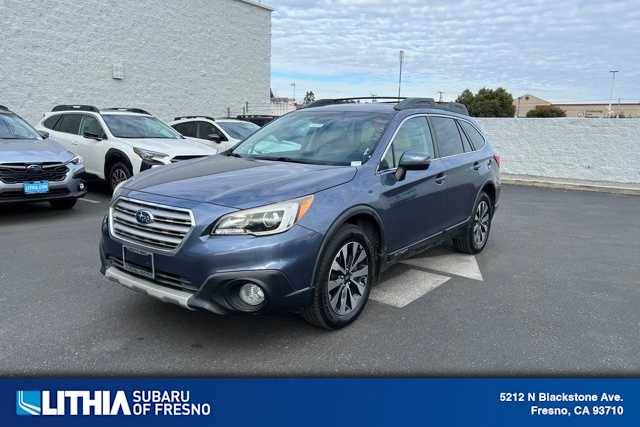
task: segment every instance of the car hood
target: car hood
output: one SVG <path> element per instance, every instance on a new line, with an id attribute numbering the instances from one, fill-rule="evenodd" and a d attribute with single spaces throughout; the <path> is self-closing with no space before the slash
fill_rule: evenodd
<path id="1" fill-rule="evenodd" d="M 171 157 L 178 156 L 185 156 L 208 155 L 216 154 L 217 150 L 206 144 L 190 138 L 180 139 L 165 139 L 157 138 L 145 139 L 142 138 L 138 139 L 131 139 L 131 144 L 135 147 L 153 151 L 165 153 Z"/>
<path id="2" fill-rule="evenodd" d="M 332 166 L 256 160 L 217 155 L 202 159 L 187 161 L 152 169 L 127 181 L 123 188 L 137 191 L 242 209 L 259 206 L 304 196 L 350 181 L 355 176 L 356 168 L 348 166 Z"/>
<path id="3" fill-rule="evenodd" d="M 73 158 L 73 154 L 57 143 L 50 139 L 42 140 L 34 140 L 30 139 L 24 140 L 18 140 L 0 139 L 0 163 L 32 163 L 55 162 L 65 162 Z"/>

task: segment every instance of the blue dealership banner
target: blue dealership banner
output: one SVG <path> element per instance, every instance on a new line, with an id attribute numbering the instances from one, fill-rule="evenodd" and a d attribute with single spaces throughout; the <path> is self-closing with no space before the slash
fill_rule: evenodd
<path id="1" fill-rule="evenodd" d="M 484 426 L 575 425 L 594 426 L 639 425 L 640 379 L 405 379 L 401 378 L 369 379 L 346 378 L 342 379 L 154 379 L 150 378 L 98 379 L 13 378 L 0 380 L 0 425 L 161 425 L 246 426 L 267 425 L 290 426 L 338 426 L 343 425 L 398 426 L 409 425 Z"/>

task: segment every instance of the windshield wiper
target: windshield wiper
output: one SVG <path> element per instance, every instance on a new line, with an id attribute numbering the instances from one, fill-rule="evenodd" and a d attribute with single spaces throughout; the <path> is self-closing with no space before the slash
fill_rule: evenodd
<path id="1" fill-rule="evenodd" d="M 259 160 L 275 161 L 297 163 L 306 164 L 325 165 L 344 166 L 343 163 L 324 161 L 318 160 L 310 160 L 297 158 L 283 157 L 278 157 L 256 156 L 252 156 L 251 158 Z"/>

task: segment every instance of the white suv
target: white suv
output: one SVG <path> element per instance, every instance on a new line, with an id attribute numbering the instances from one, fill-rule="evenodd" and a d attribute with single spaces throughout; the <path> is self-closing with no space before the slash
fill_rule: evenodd
<path id="1" fill-rule="evenodd" d="M 35 128 L 49 132 L 50 136 L 70 151 L 81 156 L 84 160 L 87 173 L 107 181 L 112 191 L 119 184 L 133 175 L 156 166 L 169 164 L 174 162 L 216 154 L 218 150 L 196 140 L 185 138 L 172 128 L 143 110 L 134 108 L 114 108 L 99 110 L 95 107 L 84 105 L 58 105 L 51 112 L 47 113 Z"/>
<path id="2" fill-rule="evenodd" d="M 253 123 L 245 121 L 233 119 L 216 119 L 206 116 L 183 116 L 177 117 L 169 124 L 184 136 L 193 138 L 208 144 L 216 148 L 219 152 L 227 150 L 253 133 L 261 127 Z"/>

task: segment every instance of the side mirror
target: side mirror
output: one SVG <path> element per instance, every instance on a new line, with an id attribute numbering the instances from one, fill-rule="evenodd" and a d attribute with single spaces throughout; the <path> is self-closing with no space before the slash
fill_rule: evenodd
<path id="1" fill-rule="evenodd" d="M 85 138 L 92 139 L 97 141 L 101 141 L 103 138 L 99 135 L 89 131 L 85 131 L 83 135 Z"/>
<path id="2" fill-rule="evenodd" d="M 408 151 L 403 153 L 399 161 L 398 166 L 396 170 L 396 178 L 399 180 L 404 180 L 407 170 L 425 170 L 429 168 L 431 161 L 431 155 L 421 152 L 412 151 Z"/>
<path id="3" fill-rule="evenodd" d="M 217 143 L 221 143 L 222 141 L 221 135 L 214 133 L 207 135 L 206 139 L 213 141 Z"/>
<path id="4" fill-rule="evenodd" d="M 37 130 L 38 134 L 44 139 L 50 138 L 48 137 L 50 136 L 49 132 L 41 130 Z"/>

